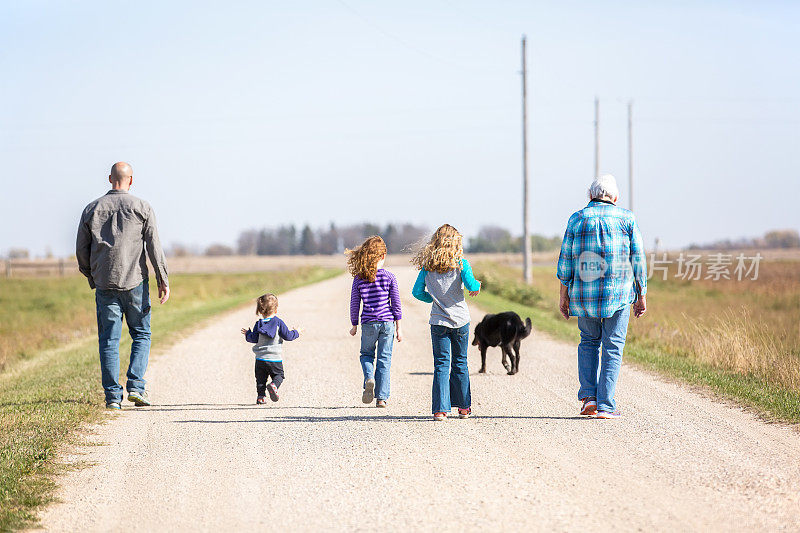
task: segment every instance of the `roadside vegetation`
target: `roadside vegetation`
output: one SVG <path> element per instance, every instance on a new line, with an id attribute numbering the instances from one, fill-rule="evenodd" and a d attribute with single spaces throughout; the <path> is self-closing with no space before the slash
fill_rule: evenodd
<path id="1" fill-rule="evenodd" d="M 53 460 L 58 447 L 80 440 L 80 427 L 87 423 L 99 420 L 104 411 L 104 401 L 99 379 L 94 299 L 83 277 L 73 276 L 64 278 L 0 280 L 0 396 L 0 531 L 13 530 L 34 524 L 36 509 L 51 501 L 58 467 Z M 198 322 L 248 302 L 266 291 L 277 293 L 334 276 L 342 271 L 312 267 L 289 271 L 213 274 L 177 274 L 170 277 L 172 295 L 166 305 L 153 304 L 152 332 L 153 336 L 152 348 L 156 355 L 184 332 L 195 328 Z M 130 342 L 129 337 L 120 348 L 122 374 L 126 371 Z M 151 300 L 156 303 L 155 282 L 151 280 Z"/>
<path id="2" fill-rule="evenodd" d="M 496 226 L 482 226 L 477 234 L 467 239 L 466 251 L 470 254 L 481 253 L 517 253 L 522 249 L 523 236 L 514 236 L 511 232 L 504 228 Z M 534 234 L 530 238 L 531 249 L 534 253 L 559 250 L 561 245 L 561 237 L 557 235 L 550 237 Z"/>
<path id="3" fill-rule="evenodd" d="M 756 409 L 766 418 L 794 423 L 800 423 L 800 260 L 776 261 L 762 261 L 758 280 L 676 280 L 674 270 L 668 271 L 666 281 L 659 272 L 648 283 L 648 312 L 642 320 L 631 318 L 624 358 L 644 367 L 693 384 L 706 387 L 718 395 Z M 534 267 L 534 285 L 528 286 L 521 282 L 521 269 L 494 263 L 476 263 L 476 275 L 484 284 L 485 294 L 479 297 L 478 304 L 490 311 L 513 310 L 532 319 L 535 328 L 562 339 L 578 343 L 578 332 L 574 317 L 566 322 L 558 312 L 558 281 L 555 276 L 555 267 Z"/>

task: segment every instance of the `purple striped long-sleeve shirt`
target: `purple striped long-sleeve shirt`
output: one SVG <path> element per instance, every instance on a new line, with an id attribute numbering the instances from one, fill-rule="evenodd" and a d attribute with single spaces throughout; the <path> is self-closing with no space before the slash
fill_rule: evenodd
<path id="1" fill-rule="evenodd" d="M 384 269 L 377 269 L 375 282 L 370 282 L 358 277 L 354 278 L 351 292 L 350 309 L 351 325 L 358 325 L 359 311 L 363 302 L 363 310 L 361 314 L 361 323 L 380 321 L 396 321 L 402 318 L 400 297 L 396 278 L 392 273 Z"/>

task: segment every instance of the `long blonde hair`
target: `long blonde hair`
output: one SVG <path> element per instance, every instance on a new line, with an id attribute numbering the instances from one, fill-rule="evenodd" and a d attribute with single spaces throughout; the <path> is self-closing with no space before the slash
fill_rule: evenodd
<path id="1" fill-rule="evenodd" d="M 359 246 L 352 250 L 347 249 L 344 253 L 348 256 L 347 263 L 349 272 L 355 277 L 359 277 L 364 280 L 373 283 L 376 279 L 377 268 L 378 264 L 387 250 L 385 243 L 380 236 L 374 235 L 369 237 Z"/>
<path id="2" fill-rule="evenodd" d="M 448 224 L 444 224 L 438 228 L 429 241 L 414 256 L 410 261 L 419 269 L 431 272 L 444 273 L 450 270 L 461 268 L 461 261 L 463 257 L 463 237 L 454 227 Z"/>

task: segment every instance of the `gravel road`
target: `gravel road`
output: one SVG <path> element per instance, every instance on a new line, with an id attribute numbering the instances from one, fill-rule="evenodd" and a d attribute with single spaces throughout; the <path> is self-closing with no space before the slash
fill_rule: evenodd
<path id="1" fill-rule="evenodd" d="M 51 531 L 227 531 L 272 528 L 278 531 L 343 530 L 417 531 L 509 530 L 758 529 L 800 530 L 800 436 L 796 430 L 762 422 L 750 414 L 625 365 L 617 392 L 624 418 L 619 420 L 582 419 L 578 413 L 575 345 L 554 341 L 536 332 L 524 342 L 519 375 L 506 376 L 497 348 L 489 353 L 487 375 L 478 374 L 479 352 L 470 351 L 474 419 L 433 422 L 430 415 L 432 357 L 427 323 L 428 307 L 409 296 L 414 274 L 409 268 L 396 268 L 404 296 L 404 341 L 395 345 L 392 369 L 392 393 L 387 410 L 362 405 L 358 339 L 347 335 L 350 279 L 343 276 L 281 295 L 279 314 L 290 325 L 306 327 L 306 335 L 284 347 L 286 376 L 279 402 L 256 407 L 252 352 L 238 330 L 254 323 L 253 305 L 221 316 L 153 358 L 147 377 L 154 406 L 109 413 L 109 422 L 94 428 L 88 440 L 101 446 L 82 446 L 65 454 L 65 462 L 90 462 L 60 477 L 59 502 L 42 511 L 42 527 Z M 473 307 L 473 323 L 483 315 Z"/>

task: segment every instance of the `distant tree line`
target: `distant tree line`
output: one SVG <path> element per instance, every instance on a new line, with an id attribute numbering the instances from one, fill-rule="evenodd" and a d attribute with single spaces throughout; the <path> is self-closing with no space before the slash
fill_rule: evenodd
<path id="1" fill-rule="evenodd" d="M 430 233 L 428 228 L 409 223 L 380 226 L 373 223 L 364 223 L 341 226 L 332 223 L 327 227 L 314 229 L 308 225 L 299 228 L 294 225 L 284 225 L 269 228 L 251 229 L 241 232 L 234 246 L 215 243 L 200 252 L 195 248 L 173 243 L 170 252 L 172 256 L 193 255 L 200 253 L 209 256 L 248 255 L 328 255 L 342 253 L 345 248 L 354 248 L 370 235 L 379 235 L 386 241 L 388 252 L 393 254 L 410 252 L 414 245 L 424 239 Z M 465 252 L 470 253 L 520 253 L 522 246 L 522 236 L 514 236 L 507 229 L 496 226 L 483 226 L 475 236 L 465 239 Z M 561 238 L 531 235 L 531 247 L 534 252 L 556 251 L 561 245 Z"/>
<path id="2" fill-rule="evenodd" d="M 800 232 L 793 229 L 787 229 L 785 230 L 773 230 L 768 232 L 762 237 L 753 238 L 727 239 L 705 244 L 693 244 L 688 248 L 693 249 L 710 249 L 714 250 L 737 249 L 769 249 L 800 248 Z"/>
<path id="3" fill-rule="evenodd" d="M 510 231 L 504 228 L 496 226 L 486 226 L 481 227 L 477 235 L 468 239 L 466 251 L 470 253 L 518 253 L 522 251 L 522 246 L 523 240 L 522 236 L 513 236 Z M 531 235 L 531 249 L 535 252 L 542 252 L 558 250 L 561 245 L 561 238 L 557 236 L 551 237 L 547 237 L 540 235 Z"/>
<path id="4" fill-rule="evenodd" d="M 370 235 L 380 235 L 386 242 L 388 253 L 401 253 L 409 250 L 412 245 L 424 237 L 429 232 L 427 228 L 408 223 L 404 224 L 389 224 L 383 227 L 369 222 L 338 227 L 332 222 L 327 228 L 314 229 L 307 225 L 300 229 L 293 225 L 283 225 L 278 227 L 246 230 L 238 236 L 235 252 L 241 255 L 296 255 L 335 254 L 342 253 L 345 248 L 354 248 Z M 209 255 L 210 249 L 205 252 Z M 220 250 L 216 247 L 215 252 Z"/>
<path id="5" fill-rule="evenodd" d="M 7 259 L 29 259 L 30 255 L 29 250 L 24 248 L 11 248 L 7 253 Z"/>

